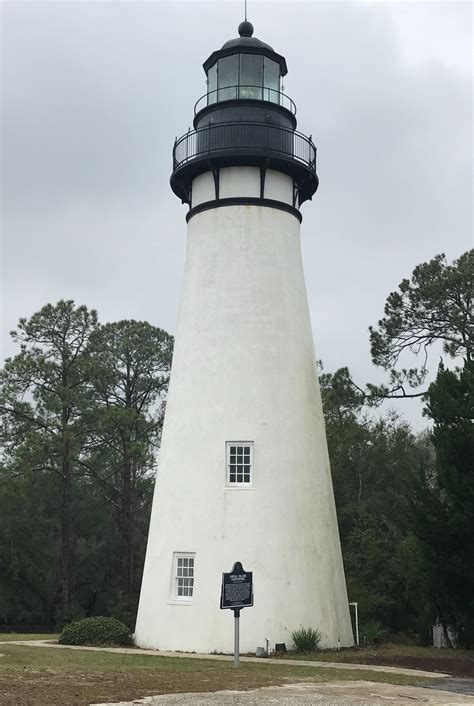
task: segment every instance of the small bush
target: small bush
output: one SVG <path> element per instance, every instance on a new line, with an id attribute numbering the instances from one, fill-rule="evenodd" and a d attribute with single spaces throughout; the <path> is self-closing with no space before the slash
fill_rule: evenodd
<path id="1" fill-rule="evenodd" d="M 128 645 L 132 644 L 132 639 L 129 630 L 126 625 L 114 618 L 106 617 L 92 617 L 70 623 L 64 627 L 59 639 L 59 644 L 72 645 L 104 646 L 111 645 Z"/>
<path id="2" fill-rule="evenodd" d="M 314 629 L 310 627 L 306 628 L 302 627 L 292 632 L 291 636 L 297 652 L 309 652 L 317 650 L 322 639 L 322 635 L 319 629 Z"/>
<path id="3" fill-rule="evenodd" d="M 388 635 L 388 631 L 382 627 L 378 621 L 369 621 L 361 626 L 359 631 L 362 645 L 371 645 L 383 642 Z"/>

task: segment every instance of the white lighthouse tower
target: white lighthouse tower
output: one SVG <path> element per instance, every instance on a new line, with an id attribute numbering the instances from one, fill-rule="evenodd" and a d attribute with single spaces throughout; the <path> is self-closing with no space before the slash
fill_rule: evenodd
<path id="1" fill-rule="evenodd" d="M 311 139 L 296 131 L 295 104 L 281 92 L 281 79 L 287 72 L 286 59 L 253 35 L 253 27 L 247 20 L 239 25 L 239 37 L 227 42 L 204 62 L 209 91 L 195 106 L 194 128 L 174 143 L 171 188 L 189 207 L 186 263 L 171 377 L 136 629 L 136 643 L 143 648 L 206 652 L 232 652 L 232 614 L 219 608 L 221 575 L 239 561 L 254 574 L 254 606 L 241 614 L 241 651 L 253 651 L 265 642 L 291 644 L 291 632 L 301 626 L 320 628 L 323 646 L 352 645 L 353 640 L 345 582 L 300 248 L 301 204 L 312 197 L 317 188 L 316 149 Z"/>

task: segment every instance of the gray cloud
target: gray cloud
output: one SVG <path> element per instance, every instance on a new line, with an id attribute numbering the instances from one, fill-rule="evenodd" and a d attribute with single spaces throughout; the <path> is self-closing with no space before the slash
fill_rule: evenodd
<path id="1" fill-rule="evenodd" d="M 98 309 L 102 320 L 145 319 L 172 332 L 175 326 L 185 247 L 185 210 L 169 190 L 172 142 L 191 125 L 193 102 L 206 91 L 202 61 L 235 33 L 242 9 L 234 3 L 130 2 L 79 3 L 3 2 L 2 135 L 3 159 L 3 355 L 16 352 L 7 335 L 21 315 L 30 315 L 46 302 L 68 297 Z M 307 286 L 318 354 L 328 370 L 348 364 L 361 382 L 383 378 L 370 362 L 367 327 L 381 317 L 386 296 L 420 262 L 443 250 L 452 259 L 472 245 L 471 192 L 472 148 L 471 140 L 470 9 L 469 3 L 252 3 L 250 8 L 256 34 L 286 56 L 289 68 L 285 89 L 298 105 L 299 130 L 312 134 L 318 148 L 319 190 L 312 203 L 305 206 L 302 233 Z M 418 401 L 399 408 L 417 426 L 422 425 Z"/>

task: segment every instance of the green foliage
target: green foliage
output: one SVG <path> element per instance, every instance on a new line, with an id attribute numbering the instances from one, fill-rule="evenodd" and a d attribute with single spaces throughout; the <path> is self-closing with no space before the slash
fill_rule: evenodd
<path id="1" fill-rule="evenodd" d="M 361 645 L 373 645 L 384 641 L 388 636 L 388 631 L 382 627 L 378 621 L 369 621 L 361 625 L 359 630 Z"/>
<path id="2" fill-rule="evenodd" d="M 362 408 L 365 402 L 365 395 L 354 384 L 348 368 L 344 367 L 337 370 L 332 374 L 324 373 L 321 361 L 319 361 L 319 365 L 321 372 L 319 376 L 319 381 L 323 398 L 326 421 L 332 423 L 341 424 L 354 420 Z"/>
<path id="3" fill-rule="evenodd" d="M 64 627 L 59 638 L 58 643 L 66 645 L 88 645 L 96 646 L 119 645 L 124 646 L 132 644 L 132 640 L 130 630 L 120 621 L 114 618 L 108 617 L 91 617 L 70 623 Z"/>
<path id="4" fill-rule="evenodd" d="M 473 361 L 472 301 L 474 266 L 474 249 L 448 265 L 443 254 L 415 268 L 410 280 L 403 280 L 398 291 L 390 293 L 385 306 L 385 316 L 370 333 L 373 362 L 389 371 L 389 385 L 368 385 L 363 391 L 354 383 L 346 367 L 331 375 L 321 375 L 321 384 L 338 517 L 350 599 L 358 602 L 364 620 L 378 621 L 393 632 L 408 632 L 423 642 L 430 638 L 430 626 L 438 620 L 454 627 L 462 644 L 474 646 L 474 556 L 473 552 L 474 520 Z M 378 404 L 384 399 L 419 396 L 427 400 L 426 415 L 434 421 L 433 434 L 414 437 L 409 428 L 394 417 L 375 422 L 363 415 L 363 404 Z M 425 392 L 409 393 L 406 388 L 417 388 L 425 380 L 429 347 L 439 341 L 446 356 L 462 358 L 464 367 L 460 370 L 448 371 L 441 365 L 435 382 Z M 421 368 L 396 370 L 394 367 L 407 352 L 423 355 Z"/>
<path id="5" fill-rule="evenodd" d="M 396 363 L 401 352 L 407 348 L 417 354 L 425 347 L 437 340 L 443 341 L 444 351 L 452 357 L 461 355 L 471 359 L 472 347 L 470 339 L 471 333 L 474 262 L 474 249 L 465 253 L 451 265 L 448 265 L 444 254 L 438 255 L 428 262 L 418 265 L 413 272 L 411 280 L 404 279 L 400 284 L 398 292 L 393 292 L 388 296 L 385 308 L 385 317 L 378 322 L 378 329 L 371 327 L 371 350 L 374 363 L 387 369 Z"/>
<path id="6" fill-rule="evenodd" d="M 29 319 L 21 318 L 17 330 L 12 332 L 13 339 L 20 344 L 20 352 L 13 358 L 7 360 L 1 374 L 0 410 L 3 418 L 2 433 L 5 467 L 10 480 L 23 475 L 41 474 L 47 477 L 57 504 L 58 566 L 59 589 L 61 597 L 61 610 L 68 612 L 72 609 L 72 560 L 73 510 L 76 467 L 84 440 L 83 414 L 90 401 L 86 383 L 89 360 L 87 348 L 90 335 L 97 327 L 97 314 L 83 306 L 75 307 L 74 302 L 61 300 L 55 305 L 48 304 Z"/>
<path id="7" fill-rule="evenodd" d="M 52 478 L 45 478 L 39 475 L 29 474 L 12 478 L 0 467 L 0 624 L 9 624 L 52 625 L 54 618 L 52 612 L 51 597 L 57 593 L 56 567 L 58 552 L 58 538 L 55 497 L 55 485 Z"/>
<path id="8" fill-rule="evenodd" d="M 432 601 L 436 615 L 443 624 L 452 626 L 457 633 L 459 644 L 472 649 L 474 645 L 474 552 L 473 548 L 474 526 L 474 363 L 469 360 L 461 370 L 451 371 L 440 364 L 436 381 L 429 386 L 426 412 L 434 421 L 432 439 L 436 453 L 436 464 L 432 473 L 420 475 L 415 497 L 416 529 L 429 568 L 432 590 Z"/>
<path id="9" fill-rule="evenodd" d="M 411 280 L 405 279 L 399 284 L 399 290 L 389 294 L 385 306 L 385 316 L 378 323 L 378 327 L 370 327 L 371 354 L 374 363 L 390 371 L 390 387 L 369 385 L 369 394 L 375 397 L 393 396 L 396 391 L 405 396 L 404 386 L 416 387 L 422 383 L 427 373 L 428 348 L 437 341 L 442 343 L 444 352 L 451 357 L 462 357 L 469 362 L 473 356 L 472 323 L 474 278 L 474 250 L 469 250 L 451 264 L 447 264 L 445 254 L 438 255 L 428 262 L 418 265 L 413 272 Z M 417 355 L 423 351 L 422 367 L 398 371 L 393 368 L 406 350 Z"/>
<path id="10" fill-rule="evenodd" d="M 155 455 L 158 447 L 174 339 L 165 332 L 143 322 L 125 321 L 100 326 L 95 312 L 62 300 L 55 305 L 47 305 L 29 319 L 22 319 L 12 336 L 20 344 L 19 354 L 8 360 L 0 374 L 3 458 L 0 464 L 0 622 L 11 624 L 60 625 L 88 614 L 115 614 L 130 624 L 134 623 L 151 506 Z"/>
<path id="11" fill-rule="evenodd" d="M 318 628 L 305 627 L 301 626 L 300 628 L 292 632 L 291 635 L 295 648 L 297 652 L 309 652 L 316 651 L 318 648 L 322 638 L 322 634 Z"/>
<path id="12" fill-rule="evenodd" d="M 348 369 L 344 369 L 333 375 L 323 374 L 321 386 L 328 444 L 349 599 L 359 603 L 359 613 L 365 622 L 378 621 L 393 633 L 402 631 L 417 632 L 421 638 L 429 633 L 432 618 L 426 609 L 426 594 L 429 589 L 425 568 L 425 560 L 417 538 L 414 534 L 411 500 L 418 470 L 422 466 L 432 467 L 434 459 L 429 439 L 415 437 L 407 424 L 392 415 L 376 421 L 364 416 L 361 398 L 354 394 Z"/>

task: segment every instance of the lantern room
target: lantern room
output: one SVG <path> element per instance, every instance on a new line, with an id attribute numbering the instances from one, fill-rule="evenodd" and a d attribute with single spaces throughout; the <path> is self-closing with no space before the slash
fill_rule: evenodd
<path id="1" fill-rule="evenodd" d="M 238 100 L 255 100 L 268 102 L 282 106 L 294 114 L 297 112 L 293 101 L 282 93 L 282 77 L 286 75 L 287 69 L 285 58 L 275 52 L 271 46 L 253 36 L 253 26 L 249 21 L 240 22 L 238 30 L 239 37 L 226 42 L 220 50 L 213 52 L 203 65 L 207 79 L 207 93 L 196 103 L 195 110 L 196 115 L 206 107 L 222 102 Z"/>
<path id="2" fill-rule="evenodd" d="M 250 99 L 263 100 L 279 104 L 281 100 L 281 79 L 287 72 L 285 59 L 276 54 L 269 45 L 253 37 L 253 25 L 249 22 L 244 20 L 239 26 L 239 38 L 231 40 L 225 43 L 220 51 L 214 52 L 204 64 L 208 82 L 207 105 L 222 101 L 236 99 Z"/>

